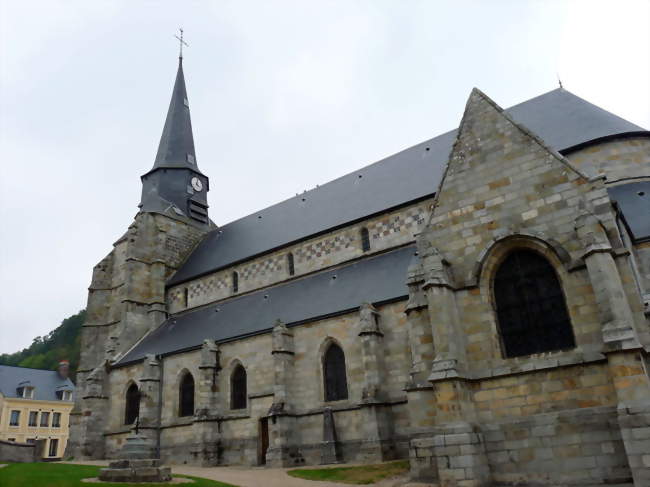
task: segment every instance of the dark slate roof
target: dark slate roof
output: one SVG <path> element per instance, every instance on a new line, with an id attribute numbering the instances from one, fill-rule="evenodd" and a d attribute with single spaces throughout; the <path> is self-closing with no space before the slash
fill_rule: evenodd
<path id="1" fill-rule="evenodd" d="M 642 181 L 629 183 L 608 188 L 608 192 L 611 198 L 617 202 L 629 227 L 635 241 L 650 239 L 650 181 Z"/>
<path id="2" fill-rule="evenodd" d="M 14 398 L 19 397 L 17 389 L 23 385 L 34 387 L 34 395 L 33 399 L 54 401 L 58 400 L 56 393 L 57 390 L 74 390 L 75 386 L 70 379 L 62 379 L 56 371 L 37 369 L 0 365 L 0 392 L 6 397 Z"/>
<path id="3" fill-rule="evenodd" d="M 456 133 L 455 129 L 302 194 L 225 225 L 208 234 L 183 265 L 169 281 L 169 285 L 177 284 L 248 258 L 371 215 L 433 194 L 436 190 L 443 173 Z M 559 151 L 602 137 L 644 130 L 562 89 L 557 89 L 506 110 L 510 115 L 538 135 L 550 146 Z"/>
<path id="4" fill-rule="evenodd" d="M 153 168 L 189 168 L 198 172 L 188 100 L 182 65 L 182 58 L 179 58 L 178 70 L 166 119 Z"/>
<path id="5" fill-rule="evenodd" d="M 205 338 L 222 341 L 269 331 L 277 318 L 289 325 L 293 325 L 357 309 L 364 302 L 381 303 L 407 296 L 406 275 L 407 269 L 415 250 L 413 245 L 354 262 L 339 268 L 319 273 L 205 307 L 169 318 L 158 328 L 148 335 L 118 362 L 123 364 L 141 359 L 147 354 L 164 354 L 199 346 Z"/>

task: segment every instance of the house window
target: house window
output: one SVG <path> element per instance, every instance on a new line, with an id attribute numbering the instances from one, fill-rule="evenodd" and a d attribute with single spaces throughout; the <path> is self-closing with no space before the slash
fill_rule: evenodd
<path id="1" fill-rule="evenodd" d="M 294 257 L 292 253 L 288 253 L 287 255 L 287 259 L 288 271 L 290 276 L 293 276 L 295 273 Z"/>
<path id="2" fill-rule="evenodd" d="M 27 440 L 26 438 L 26 443 L 29 444 L 33 444 L 35 443 L 35 439 L 33 438 L 28 438 Z"/>
<path id="3" fill-rule="evenodd" d="M 37 425 L 37 420 L 38 412 L 34 411 L 30 411 L 29 416 L 28 422 L 28 426 L 32 427 L 36 427 Z"/>
<path id="4" fill-rule="evenodd" d="M 231 376 L 231 409 L 245 409 L 247 405 L 247 375 L 243 366 L 239 363 L 234 369 Z"/>
<path id="5" fill-rule="evenodd" d="M 125 417 L 124 424 L 129 425 L 134 423 L 136 419 L 139 415 L 140 399 L 140 394 L 137 385 L 133 383 L 129 387 L 126 392 L 125 405 Z"/>
<path id="6" fill-rule="evenodd" d="M 366 252 L 370 250 L 370 238 L 369 233 L 367 228 L 363 227 L 360 232 L 361 239 L 361 243 L 363 252 Z"/>
<path id="7" fill-rule="evenodd" d="M 237 293 L 239 290 L 238 274 L 237 272 L 233 272 L 232 275 L 232 291 L 233 293 Z"/>
<path id="8" fill-rule="evenodd" d="M 345 359 L 343 351 L 339 346 L 333 343 L 328 348 L 323 359 L 323 370 L 325 398 L 326 401 L 334 401 L 346 399 L 348 398 L 347 382 L 346 373 Z"/>
<path id="9" fill-rule="evenodd" d="M 195 386 L 193 377 L 191 373 L 187 372 L 182 378 L 179 389 L 179 415 L 181 417 L 194 415 L 194 392 Z"/>
<path id="10" fill-rule="evenodd" d="M 562 289 L 554 269 L 546 259 L 536 252 L 529 250 L 518 250 L 508 255 L 497 270 L 494 282 L 494 294 L 496 310 L 504 357 L 515 357 L 576 347 L 573 332 Z"/>
<path id="11" fill-rule="evenodd" d="M 61 413 L 57 412 L 55 412 L 53 413 L 52 422 L 52 427 L 56 427 L 57 428 L 61 426 Z"/>
<path id="12" fill-rule="evenodd" d="M 58 444 L 59 440 L 57 439 L 52 439 L 50 440 L 49 449 L 49 456 L 52 457 L 56 457 L 58 452 Z"/>
<path id="13" fill-rule="evenodd" d="M 189 299 L 189 291 L 187 287 L 183 289 L 183 305 L 186 309 L 188 307 Z"/>
<path id="14" fill-rule="evenodd" d="M 11 442 L 15 442 L 17 440 L 14 438 L 8 438 L 7 441 Z"/>
<path id="15" fill-rule="evenodd" d="M 41 415 L 40 426 L 43 427 L 49 427 L 49 423 L 50 413 L 48 412 L 42 412 Z"/>
<path id="16" fill-rule="evenodd" d="M 20 411 L 16 410 L 12 410 L 11 412 L 10 419 L 10 426 L 17 426 L 19 425 L 20 417 Z"/>

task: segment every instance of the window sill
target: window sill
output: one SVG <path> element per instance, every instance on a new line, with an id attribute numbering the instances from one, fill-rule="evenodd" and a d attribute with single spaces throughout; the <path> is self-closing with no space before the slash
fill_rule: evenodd
<path id="1" fill-rule="evenodd" d="M 522 357 L 517 357 L 501 359 L 496 366 L 491 366 L 483 367 L 479 370 L 471 371 L 468 375 L 469 380 L 479 380 L 544 370 L 552 369 L 560 367 L 598 362 L 606 360 L 606 356 L 600 352 L 591 351 L 589 352 L 577 348 L 570 351 L 563 351 L 551 352 Z"/>

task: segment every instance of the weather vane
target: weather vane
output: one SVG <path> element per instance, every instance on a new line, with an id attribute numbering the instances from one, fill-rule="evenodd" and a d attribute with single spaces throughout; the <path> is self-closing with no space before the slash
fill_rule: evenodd
<path id="1" fill-rule="evenodd" d="M 184 45 L 188 47 L 190 46 L 184 41 L 183 36 L 183 29 L 179 28 L 180 33 L 180 37 L 177 35 L 173 36 L 179 40 L 179 46 L 180 50 L 179 57 L 181 60 L 183 57 L 183 45 Z"/>

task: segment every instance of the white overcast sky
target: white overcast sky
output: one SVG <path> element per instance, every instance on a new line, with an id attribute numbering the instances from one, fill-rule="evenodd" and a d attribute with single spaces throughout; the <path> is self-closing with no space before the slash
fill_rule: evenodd
<path id="1" fill-rule="evenodd" d="M 182 25 L 189 45 L 184 62 L 199 168 L 211 178 L 210 213 L 216 224 L 223 224 L 359 168 L 457 126 L 471 88 L 477 86 L 505 108 L 556 88 L 558 73 L 566 89 L 645 128 L 650 128 L 650 3 L 646 1 L 416 1 L 412 0 L 336 1 L 58 1 L 0 0 L 0 353 L 18 351 L 57 326 L 62 319 L 85 307 L 92 267 L 111 250 L 111 244 L 125 232 L 138 208 L 141 176 L 153 163 L 175 75 L 177 44 L 173 36 Z"/>

